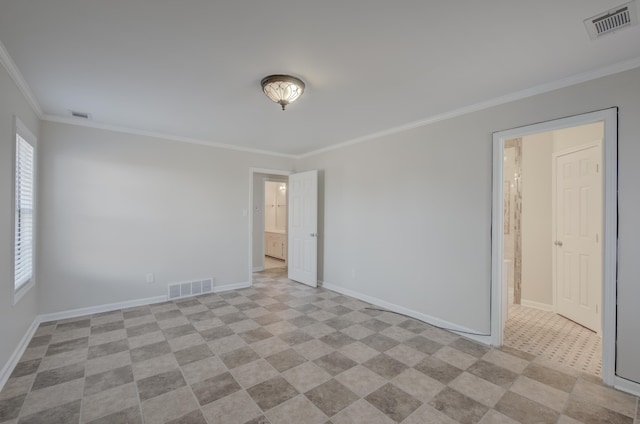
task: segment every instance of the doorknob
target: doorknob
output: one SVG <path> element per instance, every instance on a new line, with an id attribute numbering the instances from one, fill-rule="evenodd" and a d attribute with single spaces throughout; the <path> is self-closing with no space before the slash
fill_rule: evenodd
<path id="1" fill-rule="evenodd" d="M 563 242 L 558 240 L 554 241 L 554 244 L 557 246 L 561 247 L 563 246 Z"/>
<path id="2" fill-rule="evenodd" d="M 318 237 L 319 234 L 317 233 L 310 233 L 310 236 L 313 237 Z"/>

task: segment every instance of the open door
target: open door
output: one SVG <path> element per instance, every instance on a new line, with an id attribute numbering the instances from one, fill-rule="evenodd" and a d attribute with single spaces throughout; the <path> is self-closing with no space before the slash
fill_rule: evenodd
<path id="1" fill-rule="evenodd" d="M 554 154 L 555 178 L 555 217 L 556 221 L 555 248 L 556 263 L 555 267 L 557 312 L 562 315 L 596 332 L 601 334 L 602 272 L 602 244 L 600 240 L 602 232 L 602 176 L 600 170 L 602 152 L 601 141 L 569 152 Z"/>
<path id="2" fill-rule="evenodd" d="M 289 175 L 289 205 L 288 209 L 289 223 L 289 234 L 288 245 L 289 249 L 288 264 L 288 278 L 295 281 L 300 282 L 313 287 L 317 287 L 317 242 L 318 238 L 317 227 L 318 193 L 318 174 L 316 170 Z"/>

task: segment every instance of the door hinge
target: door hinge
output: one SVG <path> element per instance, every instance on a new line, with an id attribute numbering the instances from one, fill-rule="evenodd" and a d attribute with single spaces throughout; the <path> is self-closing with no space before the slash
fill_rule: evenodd
<path id="1" fill-rule="evenodd" d="M 599 234 L 597 234 L 595 235 L 596 241 L 597 242 L 599 242 Z"/>
<path id="2" fill-rule="evenodd" d="M 596 304 L 595 307 L 596 313 L 600 312 L 598 310 L 598 304 Z"/>
<path id="3" fill-rule="evenodd" d="M 596 164 L 596 173 L 599 173 L 599 164 Z"/>

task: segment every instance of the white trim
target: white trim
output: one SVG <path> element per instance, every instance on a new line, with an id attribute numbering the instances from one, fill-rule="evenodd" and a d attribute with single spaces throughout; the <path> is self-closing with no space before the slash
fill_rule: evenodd
<path id="1" fill-rule="evenodd" d="M 241 282 L 239 283 L 235 283 L 218 286 L 213 287 L 213 293 L 216 293 L 228 291 L 240 289 L 248 288 L 252 287 L 250 282 Z"/>
<path id="2" fill-rule="evenodd" d="M 633 69 L 640 67 L 640 57 L 621 62 L 561 79 L 546 83 L 468 106 L 439 114 L 420 120 L 374 133 L 299 155 L 297 158 L 300 159 L 357 144 L 393 134 L 428 125 L 438 122 L 519 100 L 585 82 Z"/>
<path id="3" fill-rule="evenodd" d="M 527 307 L 550 312 L 554 312 L 554 306 L 552 305 L 547 304 L 539 302 L 527 300 L 525 299 L 521 299 L 521 305 Z"/>
<path id="4" fill-rule="evenodd" d="M 3 389 L 15 367 L 26 350 L 31 339 L 37 330 L 41 322 L 40 316 L 36 316 L 30 326 L 27 330 L 14 351 L 0 372 L 0 391 Z"/>
<path id="5" fill-rule="evenodd" d="M 167 301 L 167 296 L 165 295 L 152 297 L 136 299 L 114 303 L 93 306 L 52 313 L 38 315 L 42 322 L 55 321 L 65 319 L 107 312 L 134 307 L 148 305 Z"/>
<path id="6" fill-rule="evenodd" d="M 38 169 L 39 153 L 37 137 L 33 133 L 18 117 L 14 115 L 13 124 L 12 155 L 11 217 L 12 226 L 10 251 L 12 260 L 10 281 L 11 285 L 10 289 L 12 305 L 16 305 L 26 294 L 30 289 L 36 285 L 37 277 L 36 263 L 37 259 L 37 242 L 39 234 L 38 229 L 38 194 L 39 190 L 38 177 Z M 18 134 L 24 140 L 32 146 L 34 158 L 33 165 L 33 192 L 32 241 L 32 276 L 26 283 L 16 289 L 14 272 L 15 262 L 15 240 L 16 236 L 15 232 L 16 188 L 16 173 L 17 147 L 16 143 Z"/>
<path id="7" fill-rule="evenodd" d="M 318 286 L 333 291 L 337 292 L 392 311 L 417 319 L 437 327 L 442 328 L 464 337 L 469 338 L 484 344 L 491 345 L 491 340 L 490 336 L 478 335 L 469 333 L 481 333 L 478 331 L 462 326 L 419 312 L 370 296 L 322 281 L 318 281 Z"/>
<path id="8" fill-rule="evenodd" d="M 66 117 L 48 114 L 45 114 L 40 118 L 45 121 L 82 127 L 98 129 L 128 134 L 133 135 L 137 135 L 162 139 L 172 141 L 201 145 L 218 148 L 236 151 L 295 159 L 297 157 L 293 155 L 258 149 L 232 145 L 213 141 L 192 138 L 169 134 L 130 128 L 126 127 L 77 118 Z"/>
<path id="9" fill-rule="evenodd" d="M 0 62 L 7 71 L 19 90 L 22 94 L 27 102 L 40 119 L 43 115 L 43 111 L 35 95 L 29 86 L 6 49 L 3 43 L 0 40 Z"/>
<path id="10" fill-rule="evenodd" d="M 258 267 L 253 267 L 253 271 L 254 273 L 256 272 L 260 272 L 265 270 L 265 267 L 263 266 L 256 266 Z"/>
<path id="11" fill-rule="evenodd" d="M 614 381 L 613 387 L 617 389 L 628 393 L 635 396 L 640 397 L 640 383 L 638 383 L 625 379 L 621 377 L 615 376 Z"/>
<path id="12" fill-rule="evenodd" d="M 253 271 L 253 229 L 255 216 L 253 199 L 254 195 L 254 187 L 253 182 L 255 173 L 261 174 L 286 176 L 287 177 L 295 172 L 291 171 L 263 168 L 257 168 L 251 167 L 249 170 L 249 214 L 248 219 L 249 231 L 249 252 L 248 256 L 249 260 L 249 272 L 248 281 L 253 282 Z M 264 197 L 262 202 L 264 205 Z"/>
<path id="13" fill-rule="evenodd" d="M 602 375 L 604 384 L 613 385 L 615 374 L 616 332 L 617 232 L 617 107 L 607 109 L 499 132 L 493 133 L 492 236 L 491 335 L 492 344 L 499 346 L 503 343 L 504 324 L 502 315 L 503 289 L 502 269 L 504 236 L 502 231 L 503 225 L 502 203 L 503 199 L 503 151 L 505 141 L 514 138 L 597 122 L 604 121 L 605 125 L 603 160 L 604 177 L 603 196 L 604 209 L 603 222 L 603 239 L 604 243 L 603 262 L 603 291 L 602 308 L 603 330 Z"/>

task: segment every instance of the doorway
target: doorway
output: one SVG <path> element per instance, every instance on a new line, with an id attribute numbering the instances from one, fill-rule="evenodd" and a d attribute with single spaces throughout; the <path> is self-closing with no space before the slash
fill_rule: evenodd
<path id="1" fill-rule="evenodd" d="M 503 256 L 508 269 L 508 315 L 505 324 L 504 344 L 599 377 L 601 370 L 601 340 L 602 244 L 600 238 L 602 234 L 602 140 L 604 136 L 604 122 L 597 122 L 563 129 L 528 135 L 505 141 L 504 153 L 504 237 Z"/>
<path id="2" fill-rule="evenodd" d="M 494 160 L 492 254 L 492 341 L 497 346 L 512 342 L 512 320 L 519 321 L 520 329 L 526 333 L 527 322 L 538 331 L 541 339 L 536 342 L 544 347 L 550 340 L 541 340 L 558 330 L 558 323 L 545 330 L 543 321 L 552 326 L 554 318 L 594 336 L 601 344 L 603 382 L 613 385 L 615 348 L 615 284 L 617 205 L 616 200 L 617 110 L 614 108 L 501 132 L 494 134 Z M 600 199 L 595 191 L 579 186 L 586 184 L 581 178 L 589 174 L 593 185 L 601 180 Z M 581 235 L 594 243 L 576 247 Z M 585 344 L 578 344 L 575 354 L 589 350 Z M 559 314 L 567 316 L 581 325 L 563 318 Z"/>
<path id="3" fill-rule="evenodd" d="M 276 178 L 272 177 L 264 177 L 263 182 L 264 203 L 262 203 L 264 214 L 264 269 L 287 268 L 287 241 L 288 228 L 287 219 L 288 177 L 282 177 Z M 259 214 L 255 214 L 257 219 Z"/>

